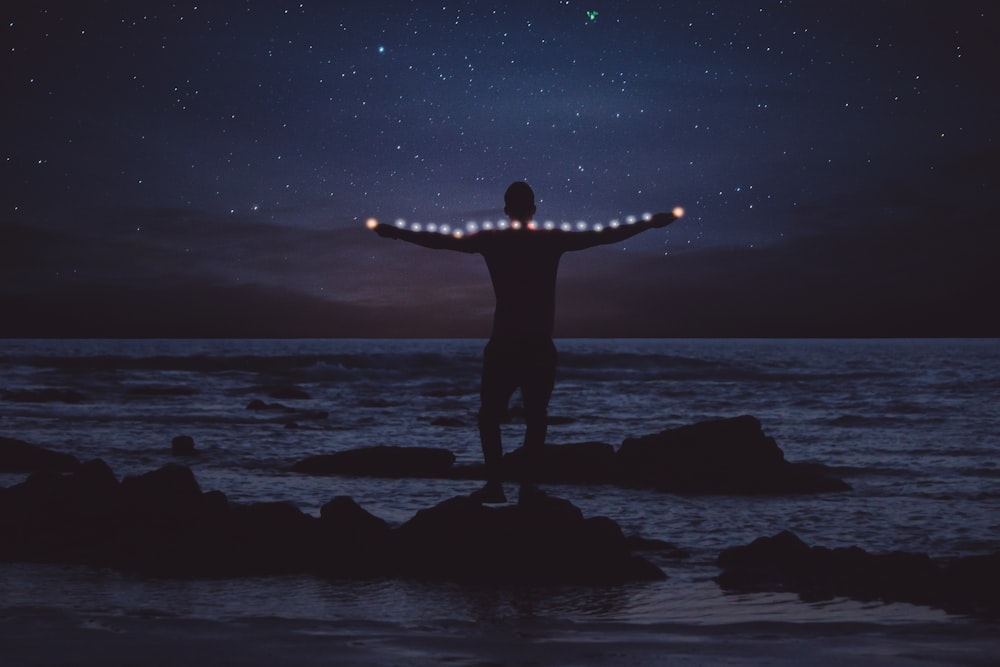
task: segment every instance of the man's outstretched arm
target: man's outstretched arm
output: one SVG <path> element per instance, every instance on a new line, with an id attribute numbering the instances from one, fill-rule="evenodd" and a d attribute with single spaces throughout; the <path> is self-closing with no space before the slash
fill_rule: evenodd
<path id="1" fill-rule="evenodd" d="M 577 232 L 570 232 L 565 235 L 564 249 L 568 251 L 580 250 L 600 245 L 616 243 L 627 239 L 649 229 L 665 227 L 683 215 L 683 209 L 678 207 L 669 213 L 657 213 L 647 220 L 639 220 L 634 223 L 605 228 L 599 231 Z"/>
<path id="2" fill-rule="evenodd" d="M 456 236 L 434 232 L 416 231 L 392 225 L 369 221 L 367 227 L 383 238 L 403 240 L 425 247 L 435 249 L 444 249 L 470 253 L 478 251 L 472 237 Z"/>

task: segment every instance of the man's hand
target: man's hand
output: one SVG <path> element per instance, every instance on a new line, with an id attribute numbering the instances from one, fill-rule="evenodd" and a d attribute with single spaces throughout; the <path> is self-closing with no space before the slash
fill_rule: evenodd
<path id="1" fill-rule="evenodd" d="M 380 223 L 374 218 L 369 218 L 365 223 L 367 228 L 376 232 L 377 235 L 384 238 L 399 238 L 396 226 Z"/>
<path id="2" fill-rule="evenodd" d="M 675 207 L 670 213 L 655 213 L 649 221 L 649 226 L 652 228 L 661 228 L 665 227 L 673 222 L 683 216 L 684 212 L 683 208 L 679 207 Z"/>

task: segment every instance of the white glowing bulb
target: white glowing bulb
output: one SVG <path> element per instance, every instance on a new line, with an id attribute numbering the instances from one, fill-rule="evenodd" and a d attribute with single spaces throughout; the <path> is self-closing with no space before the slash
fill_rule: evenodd
<path id="1" fill-rule="evenodd" d="M 449 225 L 445 224 L 440 226 L 440 233 L 448 235 L 451 231 L 451 229 Z"/>
<path id="2" fill-rule="evenodd" d="M 593 231 L 599 232 L 603 230 L 603 225 L 599 224 L 601 223 L 597 223 L 593 225 Z"/>
<path id="3" fill-rule="evenodd" d="M 644 212 L 642 215 L 642 219 L 647 222 L 651 220 L 653 216 L 652 214 L 648 212 Z"/>
<path id="4" fill-rule="evenodd" d="M 576 224 L 576 228 L 581 231 L 587 229 L 587 223 L 583 221 L 578 221 Z"/>
<path id="5" fill-rule="evenodd" d="M 416 231 L 417 232 L 421 231 L 422 227 L 420 223 L 412 223 L 410 226 L 412 231 Z"/>
<path id="6" fill-rule="evenodd" d="M 470 233 L 474 233 L 478 231 L 479 227 L 477 223 L 473 221 L 471 221 L 466 224 L 466 230 Z"/>
<path id="7" fill-rule="evenodd" d="M 637 220 L 635 216 L 629 215 L 630 216 L 626 216 L 625 220 L 627 224 L 634 224 Z"/>
<path id="8" fill-rule="evenodd" d="M 426 227 L 427 231 L 430 232 L 437 232 L 437 225 L 434 223 L 428 223 Z"/>
<path id="9" fill-rule="evenodd" d="M 484 230 L 490 230 L 494 227 L 490 221 L 484 221 L 482 224 L 481 228 Z"/>
<path id="10" fill-rule="evenodd" d="M 616 228 L 620 226 L 620 224 L 619 220 L 615 219 L 614 219 L 609 222 L 609 226 L 612 228 Z"/>
<path id="11" fill-rule="evenodd" d="M 560 226 L 560 228 L 564 231 L 571 231 L 572 227 L 569 222 L 563 222 Z"/>
<path id="12" fill-rule="evenodd" d="M 400 218 L 395 221 L 396 226 L 402 228 L 406 226 L 406 223 L 404 219 Z"/>
<path id="13" fill-rule="evenodd" d="M 549 220 L 545 221 L 543 227 L 547 230 L 552 230 L 555 228 L 555 224 L 553 221 Z"/>

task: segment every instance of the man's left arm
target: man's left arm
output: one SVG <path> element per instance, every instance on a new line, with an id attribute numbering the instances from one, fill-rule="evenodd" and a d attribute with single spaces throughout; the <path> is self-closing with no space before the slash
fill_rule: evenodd
<path id="1" fill-rule="evenodd" d="M 658 213 L 647 219 L 638 220 L 634 223 L 605 228 L 599 231 L 577 232 L 566 233 L 563 248 L 567 251 L 576 251 L 600 245 L 616 243 L 627 239 L 649 229 L 663 228 L 680 218 L 683 214 L 683 210 L 679 206 L 669 213 Z"/>

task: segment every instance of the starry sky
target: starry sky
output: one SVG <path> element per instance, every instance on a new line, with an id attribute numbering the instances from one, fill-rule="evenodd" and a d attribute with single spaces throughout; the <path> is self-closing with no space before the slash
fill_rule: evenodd
<path id="1" fill-rule="evenodd" d="M 737 0 L 659 2 L 622 0 L 283 2 L 11 2 L 1 8 L 3 109 L 0 211 L 0 336 L 12 337 L 486 337 L 490 328 L 492 293 L 482 258 L 381 239 L 363 227 L 367 217 L 454 225 L 501 218 L 506 185 L 524 179 L 536 190 L 539 220 L 597 223 L 683 206 L 688 214 L 666 229 L 651 230 L 620 244 L 565 255 L 561 266 L 556 329 L 557 337 L 844 336 L 1000 336 L 998 224 L 1000 9 L 992 2 Z"/>

